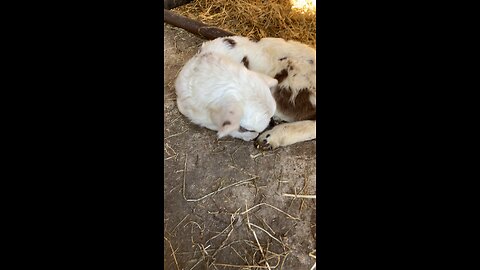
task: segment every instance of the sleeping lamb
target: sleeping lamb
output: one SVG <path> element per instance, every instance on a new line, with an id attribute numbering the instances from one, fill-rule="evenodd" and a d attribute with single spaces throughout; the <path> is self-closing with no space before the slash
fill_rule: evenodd
<path id="1" fill-rule="evenodd" d="M 276 104 L 270 90 L 278 84 L 277 80 L 263 74 L 249 70 L 241 63 L 236 62 L 221 54 L 213 52 L 200 52 L 186 63 L 180 72 L 175 82 L 175 86 L 179 111 L 194 123 L 212 130 L 218 131 L 218 137 L 221 138 L 228 135 L 248 141 L 255 139 L 262 131 L 266 129 L 276 109 Z"/>

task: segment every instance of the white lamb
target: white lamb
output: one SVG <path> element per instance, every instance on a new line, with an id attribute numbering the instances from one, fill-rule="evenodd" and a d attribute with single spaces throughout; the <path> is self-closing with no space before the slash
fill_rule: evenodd
<path id="1" fill-rule="evenodd" d="M 259 148 L 266 150 L 314 139 L 316 138 L 316 50 L 306 45 L 295 41 L 289 41 L 279 38 L 263 38 L 258 41 L 251 40 L 247 37 L 235 36 L 228 36 L 206 42 L 202 45 L 201 52 L 206 53 L 211 52 L 220 53 L 234 62 L 241 63 L 248 69 L 277 79 L 279 85 L 272 89 L 272 95 L 276 101 L 276 111 L 274 115 L 275 120 L 288 122 L 277 125 L 270 130 L 265 131 L 256 138 L 255 145 Z"/>
<path id="2" fill-rule="evenodd" d="M 234 61 L 221 54 L 213 52 L 199 52 L 185 64 L 178 76 L 175 83 L 177 98 L 177 104 L 179 111 L 194 123 L 218 132 L 218 137 L 221 138 L 228 135 L 248 141 L 252 140 L 258 136 L 260 132 L 266 129 L 276 109 L 276 104 L 270 89 L 277 85 L 277 80 L 265 75 L 249 70 L 242 64 Z"/>

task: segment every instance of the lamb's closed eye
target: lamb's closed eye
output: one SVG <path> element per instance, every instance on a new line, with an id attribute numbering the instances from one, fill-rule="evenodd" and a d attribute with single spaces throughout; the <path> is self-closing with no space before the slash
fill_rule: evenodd
<path id="1" fill-rule="evenodd" d="M 239 132 L 256 132 L 253 130 L 249 130 L 241 126 L 240 125 Z"/>

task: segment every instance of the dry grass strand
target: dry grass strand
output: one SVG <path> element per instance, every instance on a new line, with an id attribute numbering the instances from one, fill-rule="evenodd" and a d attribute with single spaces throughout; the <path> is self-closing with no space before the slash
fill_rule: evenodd
<path id="1" fill-rule="evenodd" d="M 292 0 L 275 0 L 271 1 L 255 0 L 195 0 L 190 3 L 174 9 L 175 12 L 186 17 L 203 22 L 203 23 L 221 28 L 228 31 L 257 40 L 266 37 L 277 37 L 289 40 L 296 40 L 316 48 L 316 8 L 313 10 L 304 10 L 292 7 Z"/>

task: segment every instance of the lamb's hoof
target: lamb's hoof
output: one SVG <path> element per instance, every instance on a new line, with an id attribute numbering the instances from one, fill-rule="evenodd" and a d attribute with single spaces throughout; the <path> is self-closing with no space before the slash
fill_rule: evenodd
<path id="1" fill-rule="evenodd" d="M 268 131 L 262 134 L 255 140 L 254 145 L 256 148 L 264 151 L 271 150 L 272 150 L 277 147 L 271 143 L 269 139 L 271 136 Z"/>

